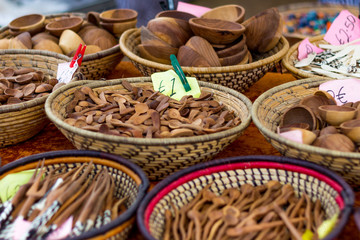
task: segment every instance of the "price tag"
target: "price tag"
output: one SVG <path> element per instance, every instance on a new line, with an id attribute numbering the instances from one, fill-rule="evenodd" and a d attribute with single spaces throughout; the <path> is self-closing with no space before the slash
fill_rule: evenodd
<path id="1" fill-rule="evenodd" d="M 324 37 L 324 41 L 325 40 L 333 45 L 340 45 L 345 44 L 354 40 L 360 38 L 360 21 L 357 17 L 352 14 L 347 10 L 342 10 L 338 16 L 331 25 L 326 34 Z"/>
<path id="2" fill-rule="evenodd" d="M 25 220 L 21 217 L 17 217 L 15 221 L 14 222 L 13 228 L 12 228 L 14 232 L 13 233 L 13 238 L 14 240 L 19 239 L 24 239 L 24 235 L 25 237 L 27 233 L 31 226 L 31 222 Z"/>
<path id="3" fill-rule="evenodd" d="M 335 98 L 337 105 L 342 105 L 348 102 L 355 102 L 360 100 L 360 94 L 359 96 L 360 88 L 360 79 L 345 79 L 341 80 L 334 80 L 326 82 L 320 85 L 319 86 L 319 90 L 325 91 L 329 93 Z"/>
<path id="4" fill-rule="evenodd" d="M 49 235 L 46 239 L 47 240 L 60 239 L 64 239 L 68 236 L 69 236 L 72 230 L 73 218 L 73 216 L 70 216 L 64 223 Z"/>
<path id="5" fill-rule="evenodd" d="M 66 83 L 66 84 L 70 82 L 72 80 L 73 76 L 76 71 L 78 67 L 78 65 L 76 62 L 72 68 L 70 66 L 70 62 L 64 62 L 66 63 L 62 63 L 58 64 L 57 75 L 57 79 L 59 82 Z"/>
<path id="6" fill-rule="evenodd" d="M 187 12 L 192 14 L 196 16 L 196 17 L 200 17 L 206 12 L 212 9 L 205 7 L 193 4 L 191 4 L 179 1 L 177 6 L 177 10 L 180 11 Z"/>
<path id="7" fill-rule="evenodd" d="M 151 77 L 153 83 L 153 87 L 155 91 L 157 91 L 174 99 L 179 100 L 184 96 L 187 95 L 191 95 L 195 98 L 199 97 L 201 93 L 201 91 L 197 81 L 196 78 L 192 77 L 186 77 L 187 80 L 191 88 L 191 90 L 187 92 L 186 92 L 182 83 L 179 77 L 175 72 L 174 70 L 169 70 L 165 72 L 160 72 L 152 74 Z"/>
<path id="8" fill-rule="evenodd" d="M 279 134 L 279 135 L 288 139 L 299 143 L 303 143 L 303 141 L 302 132 L 299 130 L 290 130 L 292 131 L 288 131 L 280 133 Z"/>
<path id="9" fill-rule="evenodd" d="M 319 53 L 323 52 L 323 49 L 319 48 L 311 43 L 310 42 L 308 38 L 306 38 L 299 44 L 298 51 L 298 59 L 300 60 L 305 59 L 308 55 L 309 54 L 314 52 L 315 53 Z"/>
<path id="10" fill-rule="evenodd" d="M 13 197 L 22 185 L 27 184 L 30 179 L 34 173 L 34 169 L 30 170 L 22 171 L 21 172 L 9 174 L 2 179 L 0 181 L 0 197 L 2 202 L 5 202 Z"/>

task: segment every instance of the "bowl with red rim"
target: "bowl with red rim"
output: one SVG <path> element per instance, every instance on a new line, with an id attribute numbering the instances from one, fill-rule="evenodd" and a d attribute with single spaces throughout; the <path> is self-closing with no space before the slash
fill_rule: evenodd
<path id="1" fill-rule="evenodd" d="M 198 164 L 175 173 L 160 182 L 148 193 L 141 203 L 137 213 L 137 224 L 140 231 L 146 239 L 161 239 L 165 228 L 165 211 L 173 206 L 179 209 L 184 205 L 188 203 L 206 186 L 211 183 L 210 190 L 216 194 L 220 194 L 225 189 L 234 187 L 238 188 L 242 185 L 246 183 L 256 186 L 265 184 L 270 180 L 276 180 L 283 184 L 291 184 L 297 194 L 301 195 L 304 191 L 312 200 L 319 199 L 325 214 L 325 219 L 329 219 L 335 214 L 339 214 L 336 225 L 323 239 L 333 239 L 340 234 L 347 222 L 352 210 L 354 202 L 354 194 L 351 187 L 340 176 L 329 170 L 313 163 L 291 158 L 276 156 L 241 156 L 211 161 Z"/>

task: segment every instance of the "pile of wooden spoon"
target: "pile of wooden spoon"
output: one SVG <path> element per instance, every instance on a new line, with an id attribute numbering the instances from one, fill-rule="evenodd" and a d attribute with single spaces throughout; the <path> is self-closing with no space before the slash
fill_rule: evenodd
<path id="1" fill-rule="evenodd" d="M 167 138 L 193 136 L 213 133 L 229 129 L 238 125 L 241 121 L 239 117 L 235 115 L 233 111 L 227 110 L 225 105 L 214 100 L 213 93 L 203 91 L 199 98 L 194 98 L 191 96 L 184 96 L 179 102 L 152 89 L 151 85 L 143 87 L 138 87 L 132 86 L 128 81 L 123 81 L 122 84 L 126 89 L 94 91 L 85 85 L 74 93 L 74 99 L 66 106 L 67 117 L 64 121 L 73 126 L 87 130 L 120 136 L 128 137 L 149 138 Z"/>
<path id="2" fill-rule="evenodd" d="M 293 239 L 300 240 L 303 233 L 307 230 L 313 231 L 315 237 L 318 228 L 322 223 L 324 216 L 319 199 L 314 204 L 307 194 L 303 193 L 300 198 L 296 197 L 293 187 L 289 184 L 283 185 L 277 181 L 269 181 L 266 185 L 260 185 L 255 187 L 249 184 L 242 185 L 240 189 L 234 188 L 226 189 L 218 196 L 209 190 L 210 185 L 207 186 L 193 199 L 189 203 L 178 209 L 171 203 L 171 207 L 165 211 L 165 223 L 164 240 L 175 239 L 175 240 L 186 239 L 204 240 L 221 239 Z"/>
<path id="3" fill-rule="evenodd" d="M 18 69 L 10 68 L 6 68 L 0 71 L 0 106 L 7 104 L 13 104 L 22 102 L 30 100 L 50 94 L 54 88 L 55 85 L 58 84 L 58 80 L 54 78 L 50 78 L 41 71 L 30 68 L 22 68 Z"/>
<path id="4" fill-rule="evenodd" d="M 0 239 L 16 239 L 20 236 L 24 239 L 46 238 L 55 239 L 51 234 L 69 220 L 72 226 L 67 233 L 68 236 L 77 236 L 94 228 L 98 228 L 110 222 L 119 216 L 127 208 L 123 205 L 126 203 L 127 197 L 117 199 L 115 196 L 116 189 L 114 179 L 108 172 L 106 168 L 99 170 L 95 176 L 91 176 L 94 169 L 93 163 L 90 163 L 79 166 L 67 171 L 62 167 L 52 170 L 44 177 L 45 168 L 42 166 L 36 169 L 32 177 L 28 183 L 21 186 L 13 198 L 2 205 L 3 209 L 0 219 Z M 19 226 L 23 227 L 29 224 L 29 227 L 19 233 L 15 231 L 20 231 Z"/>

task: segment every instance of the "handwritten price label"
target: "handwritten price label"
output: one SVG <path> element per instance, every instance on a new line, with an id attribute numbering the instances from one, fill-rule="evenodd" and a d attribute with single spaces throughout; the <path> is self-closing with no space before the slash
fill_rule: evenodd
<path id="1" fill-rule="evenodd" d="M 298 59 L 301 60 L 307 57 L 308 55 L 309 54 L 315 52 L 315 53 L 319 53 L 323 52 L 323 49 L 319 48 L 311 43 L 310 42 L 308 38 L 306 38 L 299 44 L 298 51 Z"/>
<path id="2" fill-rule="evenodd" d="M 337 105 L 342 105 L 348 102 L 355 102 L 360 100 L 360 94 L 359 96 L 360 86 L 360 79 L 346 79 L 342 80 L 335 80 L 329 81 L 324 83 L 319 86 L 319 90 L 325 91 L 329 93 L 335 98 Z"/>
<path id="3" fill-rule="evenodd" d="M 196 78 L 192 77 L 188 77 L 186 78 L 191 88 L 191 90 L 187 92 L 185 90 L 178 75 L 173 70 L 169 70 L 165 72 L 163 72 L 155 73 L 151 75 L 154 90 L 157 91 L 174 99 L 179 100 L 184 96 L 187 95 L 191 95 L 195 98 L 199 97 L 201 93 L 201 91 L 197 81 Z"/>
<path id="4" fill-rule="evenodd" d="M 59 82 L 66 83 L 66 84 L 70 82 L 72 80 L 73 76 L 76 71 L 78 67 L 77 61 L 71 69 L 70 64 L 70 62 L 64 62 L 66 63 L 62 63 L 58 64 L 57 75 L 57 79 Z"/>
<path id="5" fill-rule="evenodd" d="M 342 10 L 338 16 L 331 25 L 329 29 L 324 37 L 324 41 L 325 40 L 333 45 L 342 45 L 357 39 L 360 38 L 360 21 L 357 17 L 352 14 L 347 10 Z"/>

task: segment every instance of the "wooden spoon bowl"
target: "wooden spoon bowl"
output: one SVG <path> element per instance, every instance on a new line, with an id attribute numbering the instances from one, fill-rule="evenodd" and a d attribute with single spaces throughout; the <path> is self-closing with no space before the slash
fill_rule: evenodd
<path id="1" fill-rule="evenodd" d="M 63 31 L 64 31 L 67 29 L 77 32 L 79 31 L 81 27 L 83 22 L 83 18 L 74 16 L 75 17 L 62 18 L 58 20 L 48 23 L 45 28 L 52 34 L 58 37 L 60 37 Z"/>
<path id="2" fill-rule="evenodd" d="M 105 11 L 100 14 L 99 17 L 102 22 L 124 22 L 131 21 L 136 19 L 138 15 L 137 11 L 130 9 L 113 9 L 111 10 Z"/>
<path id="3" fill-rule="evenodd" d="M 190 26 L 195 35 L 201 36 L 213 44 L 229 44 L 233 42 L 241 36 L 245 31 L 245 27 L 238 23 L 217 19 L 193 18 L 189 20 Z"/>
<path id="4" fill-rule="evenodd" d="M 31 14 L 29 15 L 22 16 L 18 18 L 17 18 L 10 22 L 8 26 L 11 31 L 16 35 L 21 33 L 24 32 L 28 32 L 32 35 L 34 35 L 42 31 L 44 27 L 45 16 L 40 14 Z"/>
<path id="5" fill-rule="evenodd" d="M 244 21 L 245 13 L 245 8 L 239 5 L 232 4 L 226 5 L 225 5 L 214 8 L 205 13 L 200 18 L 218 19 L 235 22 L 241 23 Z"/>

